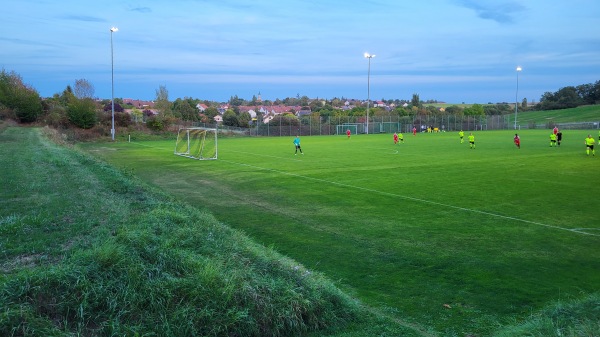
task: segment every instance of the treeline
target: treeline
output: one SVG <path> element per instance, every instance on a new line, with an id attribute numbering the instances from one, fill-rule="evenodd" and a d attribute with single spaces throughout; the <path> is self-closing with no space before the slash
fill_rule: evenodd
<path id="1" fill-rule="evenodd" d="M 471 116 L 508 114 L 514 112 L 514 104 L 504 103 L 490 104 L 454 105 L 443 108 L 434 100 L 422 101 L 417 93 L 413 94 L 411 100 L 381 100 L 381 105 L 376 103 L 344 98 L 320 99 L 311 99 L 306 96 L 289 97 L 282 100 L 264 101 L 254 95 L 250 101 L 240 98 L 236 95 L 231 97 L 226 111 L 221 110 L 222 103 L 186 97 L 170 101 L 166 86 L 158 86 L 153 108 L 140 109 L 130 105 L 124 105 L 121 98 L 114 99 L 114 111 L 115 127 L 146 129 L 162 131 L 175 124 L 199 122 L 213 124 L 215 116 L 222 115 L 224 125 L 240 127 L 248 127 L 263 120 L 263 115 L 256 109 L 257 115 L 254 120 L 247 111 L 240 111 L 240 106 L 275 106 L 295 107 L 284 114 L 275 116 L 274 123 L 291 122 L 298 118 L 295 114 L 297 110 L 308 111 L 312 118 L 324 118 L 340 116 L 366 116 L 368 108 L 370 116 L 463 115 Z M 22 78 L 15 72 L 8 72 L 3 69 L 0 73 L 0 119 L 11 119 L 23 123 L 39 123 L 57 128 L 91 130 L 89 133 L 101 136 L 111 135 L 113 102 L 109 99 L 99 100 L 94 98 L 94 86 L 85 79 L 76 80 L 73 86 L 68 86 L 61 92 L 47 98 L 41 98 L 36 90 L 23 82 Z M 600 103 L 600 80 L 595 83 L 562 88 L 553 93 L 547 92 L 542 96 L 539 103 L 533 106 L 529 105 L 526 98 L 519 105 L 519 111 L 536 110 L 555 110 Z M 201 112 L 197 109 L 197 104 L 203 104 L 207 107 Z"/>
<path id="2" fill-rule="evenodd" d="M 548 92 L 543 94 L 539 103 L 535 107 L 536 110 L 554 110 L 578 107 L 584 105 L 591 105 L 600 104 L 600 80 L 593 84 L 585 84 L 577 86 L 568 86 L 560 89 L 554 93 Z"/>

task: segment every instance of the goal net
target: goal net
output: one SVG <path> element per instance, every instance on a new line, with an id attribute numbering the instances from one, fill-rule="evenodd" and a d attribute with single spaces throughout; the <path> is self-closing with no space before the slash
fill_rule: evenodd
<path id="1" fill-rule="evenodd" d="M 336 134 L 341 135 L 346 135 L 347 130 L 351 130 L 351 134 L 358 134 L 358 128 L 359 124 L 357 123 L 346 123 L 342 124 L 336 125 Z"/>
<path id="2" fill-rule="evenodd" d="M 174 154 L 185 157 L 201 160 L 210 160 L 217 159 L 217 129 L 196 127 L 192 127 L 188 128 L 179 128 Z"/>

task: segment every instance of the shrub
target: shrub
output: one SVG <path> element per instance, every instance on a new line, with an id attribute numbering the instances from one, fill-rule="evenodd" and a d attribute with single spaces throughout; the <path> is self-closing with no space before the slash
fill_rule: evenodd
<path id="1" fill-rule="evenodd" d="M 86 98 L 87 99 L 76 100 L 70 104 L 69 104 L 67 112 L 68 118 L 71 123 L 76 126 L 83 129 L 87 129 L 91 128 L 95 125 L 97 121 L 96 110 L 96 106 L 94 101 L 90 99 Z"/>

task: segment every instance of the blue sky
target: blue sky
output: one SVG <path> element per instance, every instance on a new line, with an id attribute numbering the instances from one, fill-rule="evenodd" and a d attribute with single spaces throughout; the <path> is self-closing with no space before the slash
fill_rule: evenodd
<path id="1" fill-rule="evenodd" d="M 538 102 L 543 92 L 553 92 L 565 86 L 594 83 L 600 79 L 600 2 L 596 0 L 434 0 L 428 1 L 380 0 L 346 1 L 322 0 L 222 0 L 116 1 L 60 0 L 4 0 L 1 5 L 3 22 L 0 32 L 0 67 L 17 73 L 44 97 L 59 93 L 78 79 L 86 79 L 94 85 L 96 97 L 107 98 L 111 97 L 111 26 L 120 29 L 113 34 L 115 97 L 146 99 L 155 99 L 158 86 L 165 85 L 171 100 L 186 97 L 224 101 L 234 95 L 248 99 L 260 92 L 263 99 L 303 96 L 325 98 L 339 97 L 367 99 L 368 60 L 362 55 L 366 52 L 377 55 L 371 60 L 370 99 L 410 99 L 415 92 L 424 100 L 431 99 L 454 103 L 514 102 L 518 93 L 518 99 Z M 516 66 L 524 69 L 517 76 Z"/>

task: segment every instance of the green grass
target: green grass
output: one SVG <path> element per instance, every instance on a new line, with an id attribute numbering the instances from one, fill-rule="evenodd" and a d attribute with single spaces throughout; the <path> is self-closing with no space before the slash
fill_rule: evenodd
<path id="1" fill-rule="evenodd" d="M 476 150 L 459 143 L 456 133 L 407 135 L 405 144 L 393 145 L 390 135 L 361 135 L 350 138 L 331 136 L 304 137 L 302 144 L 305 155 L 293 156 L 292 138 L 220 138 L 219 143 L 219 160 L 201 162 L 172 155 L 175 141 L 160 141 L 83 144 L 85 150 L 169 193 L 191 206 L 207 210 L 220 221 L 245 232 L 257 242 L 269 247 L 334 280 L 347 293 L 396 321 L 422 332 L 442 336 L 489 335 L 502 324 L 528 318 L 531 313 L 559 300 L 583 297 L 600 289 L 600 222 L 595 205 L 600 175 L 600 156 L 587 157 L 583 143 L 588 131 L 565 131 L 561 148 L 549 148 L 549 130 L 528 130 L 520 132 L 523 147 L 519 150 L 512 145 L 512 131 L 476 132 Z"/>
<path id="2" fill-rule="evenodd" d="M 287 336 L 341 331 L 354 324 L 350 336 L 360 337 L 387 331 L 396 335 L 417 336 L 415 332 L 384 317 L 377 317 L 361 308 L 359 303 L 342 293 L 321 273 L 251 241 L 247 236 L 219 222 L 211 215 L 143 184 L 129 173 L 119 171 L 87 155 L 56 145 L 41 137 L 38 128 L 8 128 L 0 131 L 0 271 L 0 336 Z"/>
<path id="3" fill-rule="evenodd" d="M 518 122 L 522 125 L 526 125 L 534 123 L 538 125 L 543 125 L 551 122 L 558 123 L 587 122 L 600 122 L 600 105 L 590 105 L 588 106 L 582 106 L 574 108 L 560 110 L 540 111 L 528 111 L 518 112 Z"/>

